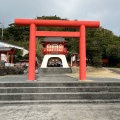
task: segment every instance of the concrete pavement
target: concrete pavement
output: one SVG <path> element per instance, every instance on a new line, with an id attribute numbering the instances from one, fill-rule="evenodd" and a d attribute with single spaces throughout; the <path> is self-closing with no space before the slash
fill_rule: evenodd
<path id="1" fill-rule="evenodd" d="M 53 103 L 55 104 L 20 104 L 2 105 L 1 103 L 0 108 L 0 120 L 120 120 L 120 104 L 118 103 L 95 103 L 91 104 L 87 103 L 79 104 L 66 104 L 68 103 L 62 104 L 57 104 Z M 0 82 L 28 82 L 27 79 L 27 75 L 12 75 L 10 76 L 1 76 L 0 78 Z M 42 75 L 37 75 L 37 81 L 35 82 L 40 81 L 56 80 L 58 81 L 62 79 L 63 80 L 67 81 L 66 77 L 64 76 L 58 75 L 54 76 L 50 75 L 46 76 Z M 109 79 L 101 78 L 89 77 L 86 79 L 89 79 L 93 81 L 106 81 L 115 82 L 115 81 L 119 82 L 120 81 L 119 77 L 118 79 L 115 78 L 114 80 L 113 78 Z M 78 79 L 74 79 L 70 77 L 69 76 L 69 80 L 72 81 L 78 81 Z"/>
<path id="2" fill-rule="evenodd" d="M 36 80 L 35 82 L 39 81 L 38 82 L 42 81 L 41 82 L 45 81 L 49 81 L 50 82 L 55 81 L 59 82 L 60 81 L 64 81 L 66 82 L 69 81 L 67 82 L 72 81 L 78 81 L 82 82 L 84 81 L 81 81 L 76 78 L 71 77 L 67 75 L 61 74 L 46 74 L 48 75 L 40 74 L 36 74 Z M 30 82 L 26 79 L 28 79 L 27 76 L 27 74 L 22 74 L 24 75 L 14 75 L 0 76 L 0 82 Z M 118 75 L 118 78 L 104 78 L 104 76 L 102 77 L 91 77 L 87 76 L 87 80 L 85 81 L 84 82 L 89 82 L 87 81 L 92 82 L 92 81 L 95 82 L 120 82 L 120 75 Z"/>
<path id="3" fill-rule="evenodd" d="M 24 104 L 10 105 L 1 105 L 0 108 L 0 120 L 120 120 L 120 104 L 116 103 L 112 104 L 38 104 L 28 105 Z"/>

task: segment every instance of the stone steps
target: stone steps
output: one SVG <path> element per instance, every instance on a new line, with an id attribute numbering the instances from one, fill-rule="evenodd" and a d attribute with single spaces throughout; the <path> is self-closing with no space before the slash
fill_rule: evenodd
<path id="1" fill-rule="evenodd" d="M 94 92 L 90 93 L 86 92 L 82 93 L 18 93 L 20 94 L 16 93 L 6 93 L 0 94 L 0 100 L 57 100 L 66 99 L 64 100 L 69 99 L 74 99 L 72 100 L 77 99 L 119 99 L 120 97 L 120 93 L 116 92 L 108 92 L 110 93 L 106 92 L 99 93 L 97 92 L 98 93 Z"/>
<path id="2" fill-rule="evenodd" d="M 25 82 L 7 83 L 0 83 L 0 104 L 4 104 L 27 103 L 111 103 L 120 102 L 120 82 L 83 82 L 78 81 L 76 82 Z"/>
<path id="3" fill-rule="evenodd" d="M 67 92 L 120 92 L 120 87 L 116 86 L 118 87 L 105 87 L 105 86 L 101 88 L 100 86 L 96 87 L 6 87 L 8 88 L 4 87 L 1 87 L 0 89 L 0 93 L 54 93 L 58 92 L 56 93 Z"/>
<path id="4" fill-rule="evenodd" d="M 89 100 L 91 99 L 85 100 L 87 99 L 79 100 L 67 99 L 65 100 L 22 100 L 22 101 L 20 100 L 16 100 L 12 101 L 13 100 L 5 101 L 0 101 L 0 104 L 49 104 L 53 103 L 51 104 L 58 103 L 72 103 L 73 104 L 84 103 L 88 104 L 86 103 L 120 103 L 120 100 L 119 99 L 115 99 L 107 100 L 109 99 L 99 100 L 101 99 L 93 100 Z"/>
<path id="5" fill-rule="evenodd" d="M 72 73 L 72 69 L 71 68 L 67 68 L 57 67 L 50 67 L 46 68 L 40 68 L 39 70 L 39 74 L 59 74 Z"/>
<path id="6" fill-rule="evenodd" d="M 76 87 L 90 87 L 88 86 L 95 87 L 93 86 L 98 87 L 98 86 L 103 87 L 110 87 L 108 86 L 115 87 L 120 87 L 120 82 L 86 82 L 82 81 L 84 82 L 76 81 L 73 82 L 69 81 L 71 82 L 67 82 L 61 81 L 63 82 L 59 81 L 61 82 L 57 81 L 59 82 L 54 81 L 56 82 L 53 81 L 49 82 L 48 81 L 44 82 L 43 81 L 39 82 L 38 81 L 34 82 L 36 81 L 31 82 L 33 81 L 29 81 L 27 82 L 17 82 L 11 83 L 13 82 L 8 82 L 4 83 L 6 82 L 1 82 L 0 84 L 0 88 L 3 87 L 71 87 L 69 86 Z"/>

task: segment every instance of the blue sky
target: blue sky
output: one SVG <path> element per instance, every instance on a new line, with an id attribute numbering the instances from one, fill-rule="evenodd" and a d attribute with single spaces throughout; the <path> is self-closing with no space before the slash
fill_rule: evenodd
<path id="1" fill-rule="evenodd" d="M 96 20 L 100 21 L 101 25 L 103 28 L 111 30 L 114 34 L 120 36 L 120 0 L 0 0 L 0 22 L 4 24 L 5 28 L 6 26 L 7 28 L 8 24 L 13 23 L 15 18 L 30 18 L 32 19 L 37 17 L 38 16 L 47 16 L 51 15 L 52 16 L 56 15 L 62 18 L 67 18 L 70 20 L 75 20 L 73 19 L 82 20 Z"/>

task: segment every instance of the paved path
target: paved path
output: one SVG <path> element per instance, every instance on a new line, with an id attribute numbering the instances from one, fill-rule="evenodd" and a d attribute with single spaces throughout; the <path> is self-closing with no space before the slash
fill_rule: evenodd
<path id="1" fill-rule="evenodd" d="M 0 120 L 120 120 L 120 104 L 115 104 L 115 103 L 113 104 L 47 104 L 29 105 L 4 105 L 0 107 Z"/>
<path id="2" fill-rule="evenodd" d="M 45 82 L 47 81 L 52 82 L 54 81 L 59 82 L 63 81 L 67 82 L 72 81 L 78 81 L 82 82 L 84 81 L 81 81 L 75 78 L 62 74 L 51 74 L 43 75 L 37 74 L 36 77 L 37 80 L 34 82 Z M 27 79 L 27 74 L 23 74 L 25 75 L 12 75 L 4 76 L 0 76 L 0 82 L 29 82 Z M 104 76 L 102 77 L 87 77 L 87 80 L 85 81 L 84 82 L 120 82 L 120 76 L 117 78 L 104 78 Z"/>
<path id="3" fill-rule="evenodd" d="M 42 82 L 40 81 L 44 82 L 49 81 L 50 82 L 55 81 L 59 82 L 60 81 L 67 81 L 65 82 L 74 81 L 79 81 L 75 78 L 74 78 L 67 76 L 63 74 L 51 74 L 43 75 L 37 74 L 36 77 L 36 81 L 34 82 Z M 12 75 L 4 76 L 0 76 L 0 82 L 29 82 L 27 79 L 27 74 L 23 74 L 25 75 Z"/>

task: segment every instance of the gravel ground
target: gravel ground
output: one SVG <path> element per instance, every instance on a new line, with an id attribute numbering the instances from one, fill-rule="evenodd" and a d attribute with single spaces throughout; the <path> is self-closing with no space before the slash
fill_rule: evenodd
<path id="1" fill-rule="evenodd" d="M 109 82 L 113 81 L 114 82 L 115 81 L 120 82 L 120 71 L 116 69 L 112 68 L 113 69 L 109 68 L 111 69 L 107 68 L 96 68 L 88 66 L 87 69 L 87 74 L 86 72 L 87 80 L 85 81 L 103 81 L 101 82 L 106 81 L 111 81 Z M 79 75 L 78 72 L 79 74 L 79 69 L 80 68 L 76 67 L 71 68 L 73 69 L 73 73 L 69 74 L 65 74 L 67 75 L 77 79 L 79 79 Z"/>

